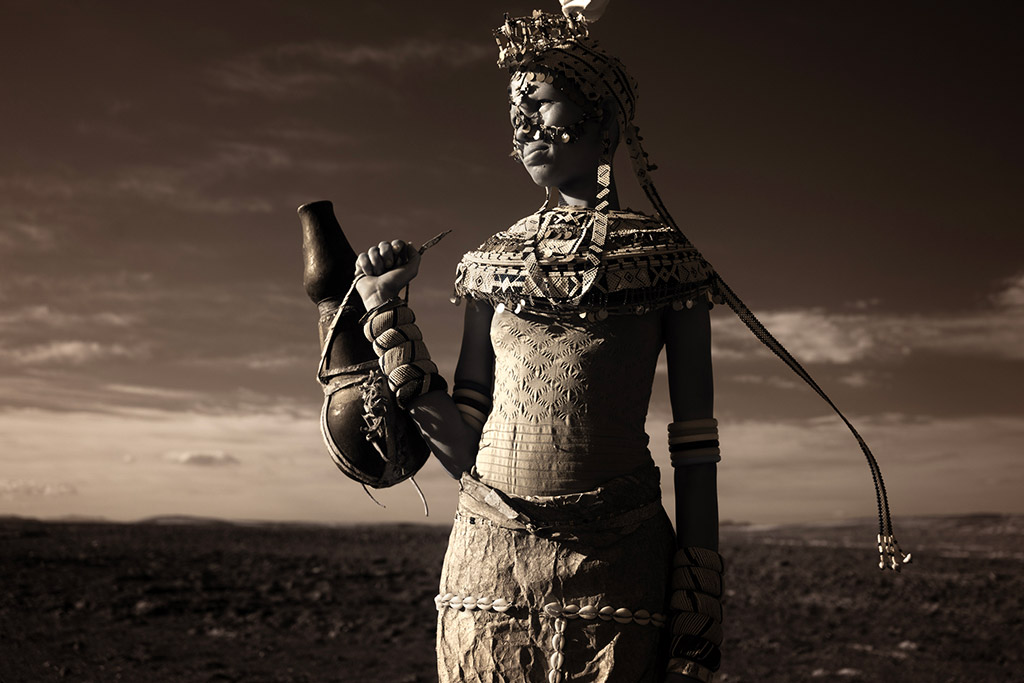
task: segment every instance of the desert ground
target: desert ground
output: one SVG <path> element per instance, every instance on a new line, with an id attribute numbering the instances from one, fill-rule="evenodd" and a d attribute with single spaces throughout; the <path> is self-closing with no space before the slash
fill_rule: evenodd
<path id="1" fill-rule="evenodd" d="M 237 524 L 184 519 L 161 519 L 142 523 L 50 522 L 0 518 L 0 681 L 6 683 L 46 681 L 233 682 L 372 682 L 407 683 L 435 681 L 433 650 L 436 587 L 448 529 L 434 525 L 338 527 L 277 524 Z M 723 526 L 722 551 L 728 561 L 724 661 L 718 680 L 728 683 L 815 681 L 1024 682 L 1024 518 L 1001 516 L 898 519 L 898 536 L 914 560 L 900 575 L 878 571 L 870 523 L 775 527 Z"/>

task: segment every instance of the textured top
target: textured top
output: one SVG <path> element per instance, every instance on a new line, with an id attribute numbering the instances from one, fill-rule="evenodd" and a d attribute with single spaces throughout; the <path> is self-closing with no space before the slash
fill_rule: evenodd
<path id="1" fill-rule="evenodd" d="M 555 495 L 589 490 L 615 477 L 632 472 L 651 463 L 644 427 L 657 358 L 663 342 L 662 317 L 657 311 L 637 316 L 611 316 L 601 320 L 585 321 L 576 316 L 555 317 L 513 313 L 506 310 L 494 314 L 490 332 L 495 355 L 495 379 L 492 410 L 483 429 L 476 465 L 481 481 L 512 495 Z"/>
<path id="2" fill-rule="evenodd" d="M 454 294 L 485 300 L 497 309 L 499 304 L 516 310 L 537 313 L 576 313 L 604 318 L 607 314 L 642 313 L 672 303 L 680 305 L 697 296 L 709 293 L 716 278 L 709 264 L 678 229 L 643 214 L 626 211 L 603 212 L 573 207 L 559 207 L 529 215 L 508 229 L 494 235 L 478 248 L 465 254 L 457 269 Z"/>

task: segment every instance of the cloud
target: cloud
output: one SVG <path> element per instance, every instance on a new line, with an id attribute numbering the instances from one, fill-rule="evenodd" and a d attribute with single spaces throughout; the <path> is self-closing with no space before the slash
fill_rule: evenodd
<path id="1" fill-rule="evenodd" d="M 173 452 L 165 454 L 165 459 L 177 463 L 184 465 L 205 466 L 216 466 L 235 465 L 240 464 L 240 461 L 232 455 L 224 451 L 183 451 L 181 452 Z"/>
<path id="2" fill-rule="evenodd" d="M 19 365 L 34 365 L 56 363 L 81 364 L 108 358 L 128 358 L 140 356 L 142 352 L 138 349 L 132 349 L 120 344 L 105 344 L 94 341 L 69 340 L 57 341 L 12 349 L 0 348 L 0 359 Z"/>
<path id="3" fill-rule="evenodd" d="M 350 145 L 358 142 L 358 138 L 352 134 L 310 125 L 308 126 L 265 128 L 259 132 L 266 137 L 291 142 L 306 142 L 313 143 L 319 146 L 329 145 L 334 146 Z"/>
<path id="4" fill-rule="evenodd" d="M 45 497 L 68 496 L 77 494 L 76 486 L 66 483 L 39 483 L 33 480 L 13 479 L 0 479 L 0 498 L 31 497 Z"/>
<path id="5" fill-rule="evenodd" d="M 775 376 L 766 376 L 750 374 L 741 374 L 730 377 L 732 381 L 745 384 L 765 385 L 777 388 L 786 389 L 802 388 L 805 384 L 797 379 L 782 378 Z"/>
<path id="6" fill-rule="evenodd" d="M 169 389 L 160 387 L 117 384 L 107 384 L 103 388 L 116 393 L 125 394 L 130 396 L 161 399 L 179 401 L 196 401 L 204 396 L 199 392 L 188 390 Z"/>
<path id="7" fill-rule="evenodd" d="M 266 198 L 251 196 L 205 196 L 204 187 L 215 179 L 201 168 L 186 164 L 179 166 L 151 166 L 126 170 L 110 184 L 114 194 L 129 194 L 152 202 L 170 205 L 179 210 L 222 215 L 233 215 L 243 213 L 270 213 L 274 207 Z"/>
<path id="8" fill-rule="evenodd" d="M 835 416 L 798 420 L 735 420 L 723 415 L 719 425 L 722 455 L 718 478 L 723 519 L 771 523 L 862 517 L 869 518 L 875 513 L 873 485 L 864 456 L 849 433 Z M 1019 492 L 1024 484 L 1024 463 L 1019 456 L 1024 444 L 1024 419 L 1017 417 L 978 417 L 943 419 L 905 414 L 851 417 L 878 459 L 886 484 L 898 533 L 901 515 L 995 512 L 1024 513 Z M 667 446 L 652 441 L 652 452 L 657 462 L 668 463 Z M 663 467 L 665 491 L 672 495 L 671 467 Z M 662 415 L 652 415 L 655 422 L 666 418 Z"/>
<path id="9" fill-rule="evenodd" d="M 457 68 L 488 58 L 494 50 L 489 46 L 461 41 L 426 41 L 419 40 L 390 46 L 357 45 L 323 42 L 282 45 L 255 53 L 241 56 L 223 64 L 212 71 L 213 80 L 227 90 L 277 99 L 309 95 L 321 89 L 364 74 L 361 69 L 378 68 L 394 71 L 410 68 L 420 69 L 438 67 Z"/>
<path id="10" fill-rule="evenodd" d="M 7 249 L 21 247 L 25 247 L 38 250 L 48 250 L 54 246 L 55 240 L 53 231 L 37 224 L 17 221 L 8 221 L 0 231 L 0 249 Z"/>
<path id="11" fill-rule="evenodd" d="M 1004 282 L 1004 287 L 990 298 L 991 304 L 975 311 L 930 315 L 920 314 L 898 315 L 878 313 L 832 313 L 819 308 L 764 313 L 758 316 L 768 329 L 800 362 L 844 365 L 873 360 L 890 361 L 921 352 L 975 356 L 1024 361 L 1024 275 L 1019 275 Z M 716 359 L 739 360 L 771 355 L 735 316 L 727 315 L 713 318 Z M 856 386 L 861 379 L 851 377 L 851 384 Z"/>
<path id="12" fill-rule="evenodd" d="M 0 311 L 0 326 L 20 327 L 26 325 L 39 325 L 51 328 L 60 328 L 79 327 L 86 324 L 93 324 L 114 327 L 127 327 L 137 322 L 136 317 L 122 313 L 109 311 L 87 314 L 69 313 L 55 309 L 47 305 L 35 305 L 9 311 Z"/>
<path id="13" fill-rule="evenodd" d="M 388 507 L 380 508 L 365 495 L 359 485 L 343 476 L 332 463 L 319 433 L 316 400 L 298 410 L 289 405 L 216 412 L 188 409 L 124 408 L 110 412 L 29 408 L 0 410 L 0 471 L 6 479 L 45 482 L 57 471 L 64 481 L 74 482 L 80 492 L 75 496 L 0 498 L 0 514 L 52 517 L 86 515 L 129 521 L 163 514 L 188 514 L 233 519 L 299 520 L 335 523 L 424 521 L 421 504 L 410 482 L 374 494 Z M 431 523 L 442 523 L 454 514 L 457 484 L 432 460 L 417 478 L 431 504 Z"/>
<path id="14" fill-rule="evenodd" d="M 1005 288 L 993 296 L 993 300 L 997 306 L 1009 309 L 1024 309 L 1024 271 L 1004 281 Z"/>
<path id="15" fill-rule="evenodd" d="M 308 343 L 288 348 L 282 348 L 275 351 L 265 351 L 226 355 L 211 355 L 200 358 L 186 358 L 181 361 L 185 365 L 200 367 L 229 368 L 241 368 L 258 371 L 269 371 L 299 368 L 307 368 L 312 364 L 316 365 L 317 359 L 310 354 L 311 347 Z"/>

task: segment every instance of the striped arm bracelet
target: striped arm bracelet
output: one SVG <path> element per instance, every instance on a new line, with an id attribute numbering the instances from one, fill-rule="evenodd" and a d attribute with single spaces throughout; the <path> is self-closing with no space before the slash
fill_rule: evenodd
<path id="1" fill-rule="evenodd" d="M 713 570 L 695 566 L 680 566 L 673 570 L 670 586 L 672 590 L 687 590 L 696 591 L 719 599 L 723 593 L 723 582 L 721 573 Z"/>
<path id="2" fill-rule="evenodd" d="M 721 651 L 720 646 L 702 637 L 689 635 L 680 635 L 672 637 L 669 653 L 669 658 L 681 658 L 693 661 L 713 671 L 717 671 L 721 663 Z"/>
<path id="3" fill-rule="evenodd" d="M 708 548 L 696 546 L 690 546 L 677 549 L 673 559 L 673 567 L 696 567 L 716 572 L 719 574 L 724 574 L 724 561 L 721 555 L 717 552 Z"/>
<path id="4" fill-rule="evenodd" d="M 724 639 L 724 632 L 721 623 L 715 621 L 709 616 L 693 612 L 674 612 L 671 617 L 671 633 L 672 637 L 687 635 L 699 637 L 720 646 Z"/>
<path id="5" fill-rule="evenodd" d="M 674 610 L 704 615 L 721 624 L 723 620 L 723 613 L 721 601 L 717 598 L 699 592 L 687 590 L 676 590 L 670 596 L 670 607 Z"/>
<path id="6" fill-rule="evenodd" d="M 697 663 L 690 660 L 679 658 L 670 659 L 666 668 L 666 673 L 675 673 L 687 676 L 695 679 L 703 683 L 712 683 L 714 678 L 714 672 L 711 670 Z"/>
<path id="7" fill-rule="evenodd" d="M 717 420 L 712 418 L 672 422 L 668 427 L 668 439 L 670 456 L 673 467 L 680 466 L 713 463 L 721 461 L 717 424 Z"/>
<path id="8" fill-rule="evenodd" d="M 466 380 L 456 380 L 452 396 L 464 422 L 477 432 L 481 432 L 492 407 L 492 401 L 490 395 L 490 389 L 478 383 Z"/>

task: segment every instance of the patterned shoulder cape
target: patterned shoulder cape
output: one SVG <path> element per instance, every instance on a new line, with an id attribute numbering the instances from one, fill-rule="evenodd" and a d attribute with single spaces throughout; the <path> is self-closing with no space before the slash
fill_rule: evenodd
<path id="1" fill-rule="evenodd" d="M 603 318 L 610 314 L 642 313 L 670 304 L 677 308 L 690 305 L 699 295 L 711 298 L 717 278 L 710 265 L 678 229 L 658 219 L 643 214 L 626 211 L 601 212 L 573 207 L 557 207 L 527 216 L 507 230 L 495 234 L 476 249 L 465 254 L 457 268 L 454 296 L 474 298 L 519 311 L 542 313 L 572 313 Z"/>

